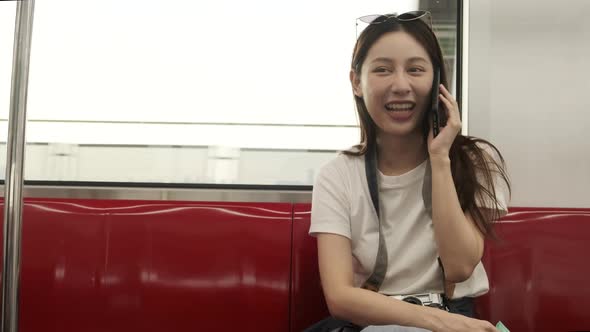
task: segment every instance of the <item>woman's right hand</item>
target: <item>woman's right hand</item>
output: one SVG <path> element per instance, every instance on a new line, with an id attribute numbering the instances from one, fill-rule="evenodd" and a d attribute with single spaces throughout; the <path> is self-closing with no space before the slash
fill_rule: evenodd
<path id="1" fill-rule="evenodd" d="M 489 321 L 470 318 L 462 315 L 450 313 L 442 310 L 432 308 L 439 312 L 435 315 L 436 319 L 433 324 L 432 332 L 499 332 Z"/>

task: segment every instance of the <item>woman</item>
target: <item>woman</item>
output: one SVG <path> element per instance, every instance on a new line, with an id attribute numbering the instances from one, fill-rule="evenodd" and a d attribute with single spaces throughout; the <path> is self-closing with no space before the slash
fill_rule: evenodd
<path id="1" fill-rule="evenodd" d="M 494 235 L 490 223 L 506 214 L 510 188 L 502 157 L 495 147 L 486 141 L 460 135 L 461 125 L 458 105 L 446 87 L 446 75 L 441 49 L 431 28 L 419 18 L 426 13 L 414 12 L 400 15 L 382 15 L 371 22 L 358 38 L 353 55 L 350 78 L 361 126 L 361 143 L 342 153 L 322 168 L 314 184 L 310 234 L 317 237 L 319 269 L 326 301 L 332 317 L 313 326 L 311 331 L 351 331 L 355 330 L 402 331 L 497 331 L 491 323 L 473 318 L 473 298 L 489 291 L 488 279 L 481 263 L 485 237 Z M 432 130 L 431 101 L 432 92 L 438 96 L 443 124 L 435 138 Z M 432 87 L 437 71 L 443 84 Z M 370 182 L 377 184 L 371 199 Z"/>

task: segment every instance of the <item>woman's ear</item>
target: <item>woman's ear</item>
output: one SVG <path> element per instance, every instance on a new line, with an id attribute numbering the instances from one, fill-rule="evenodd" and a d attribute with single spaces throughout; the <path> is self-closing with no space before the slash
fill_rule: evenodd
<path id="1" fill-rule="evenodd" d="M 354 94 L 356 94 L 354 95 L 361 98 L 363 97 L 362 92 L 360 81 L 360 78 L 355 71 L 351 69 L 350 74 L 350 79 Z"/>

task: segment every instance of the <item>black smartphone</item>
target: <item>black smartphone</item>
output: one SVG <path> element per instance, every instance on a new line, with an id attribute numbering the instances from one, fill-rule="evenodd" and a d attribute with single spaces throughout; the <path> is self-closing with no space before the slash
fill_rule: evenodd
<path id="1" fill-rule="evenodd" d="M 437 136 L 440 130 L 441 124 L 441 118 L 439 110 L 439 95 L 440 91 L 439 87 L 440 83 L 440 71 L 438 67 L 435 67 L 434 71 L 434 75 L 431 93 L 431 110 L 433 126 L 433 137 Z"/>

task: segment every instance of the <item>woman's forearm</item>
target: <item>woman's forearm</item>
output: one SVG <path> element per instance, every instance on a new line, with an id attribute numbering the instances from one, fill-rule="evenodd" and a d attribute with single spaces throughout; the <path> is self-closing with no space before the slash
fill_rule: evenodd
<path id="1" fill-rule="evenodd" d="M 442 261 L 447 279 L 453 282 L 459 282 L 468 278 L 479 261 L 483 253 L 483 238 L 474 224 L 462 211 L 451 173 L 450 161 L 448 157 L 431 158 L 432 176 L 432 215 L 435 237 L 440 257 Z"/>
<path id="2" fill-rule="evenodd" d="M 399 325 L 417 327 L 432 330 L 436 328 L 437 322 L 441 320 L 440 316 L 445 313 L 439 309 L 431 308 L 417 305 L 390 298 L 384 295 L 367 290 L 353 287 L 347 287 L 334 292 L 338 297 L 334 299 L 327 299 L 331 314 L 337 318 L 343 319 L 354 323 L 360 326 L 377 325 Z"/>

